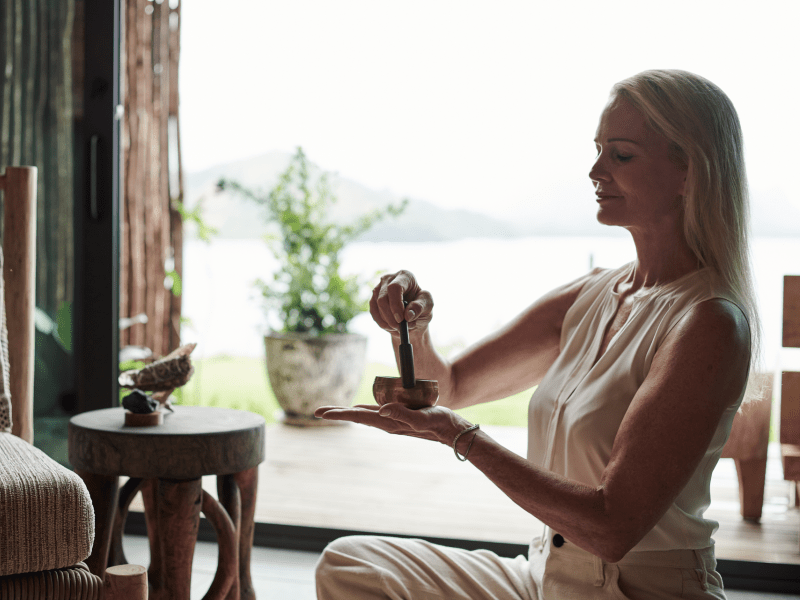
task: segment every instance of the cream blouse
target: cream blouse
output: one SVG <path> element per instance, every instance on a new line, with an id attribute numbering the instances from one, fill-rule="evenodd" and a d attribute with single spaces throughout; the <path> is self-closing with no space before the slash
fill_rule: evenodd
<path id="1" fill-rule="evenodd" d="M 559 356 L 533 394 L 529 407 L 528 459 L 540 466 L 573 480 L 593 486 L 599 485 L 621 422 L 634 396 L 648 374 L 654 355 L 671 329 L 692 306 L 704 300 L 717 297 L 729 299 L 729 295 L 715 285 L 710 269 L 696 271 L 661 287 L 636 293 L 628 320 L 610 342 L 607 349 L 594 365 L 608 323 L 614 317 L 619 299 L 615 284 L 626 279 L 633 269 L 634 262 L 620 268 L 600 272 L 586 283 L 566 315 L 562 330 Z M 734 416 L 742 400 L 741 396 L 736 402 L 725 410 L 706 453 L 687 484 L 654 528 L 634 547 L 633 551 L 700 549 L 713 545 L 712 535 L 720 524 L 702 516 L 709 504 L 711 475 L 730 433 Z"/>

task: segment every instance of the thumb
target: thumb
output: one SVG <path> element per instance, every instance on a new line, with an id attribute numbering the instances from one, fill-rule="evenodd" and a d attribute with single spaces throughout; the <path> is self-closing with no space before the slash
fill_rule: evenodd
<path id="1" fill-rule="evenodd" d="M 421 317 L 425 317 L 422 321 L 430 321 L 430 318 L 433 306 L 431 294 L 423 290 L 407 305 L 405 312 L 405 319 L 411 324 L 418 320 Z"/>

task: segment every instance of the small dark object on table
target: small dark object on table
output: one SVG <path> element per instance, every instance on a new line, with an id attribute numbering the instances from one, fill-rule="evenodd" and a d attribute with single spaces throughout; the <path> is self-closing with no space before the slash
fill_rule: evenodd
<path id="1" fill-rule="evenodd" d="M 139 389 L 134 389 L 133 391 L 122 399 L 122 406 L 131 412 L 137 414 L 147 414 L 156 411 L 159 407 L 159 402 Z"/>

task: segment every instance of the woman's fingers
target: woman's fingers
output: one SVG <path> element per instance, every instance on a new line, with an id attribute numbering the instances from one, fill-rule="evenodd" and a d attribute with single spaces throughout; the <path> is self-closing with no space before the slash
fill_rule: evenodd
<path id="1" fill-rule="evenodd" d="M 395 274 L 394 278 L 386 284 L 386 299 L 388 303 L 388 310 L 396 325 L 403 320 L 406 308 L 403 303 L 404 299 L 414 298 L 419 288 L 412 273 L 402 270 Z"/>
<path id="2" fill-rule="evenodd" d="M 398 330 L 398 324 L 405 318 L 409 323 L 411 329 L 426 325 L 430 321 L 433 305 L 433 301 L 430 293 L 421 289 L 410 271 L 401 270 L 395 273 L 383 275 L 373 290 L 369 305 L 371 316 L 380 327 L 388 331 L 393 332 Z M 403 304 L 404 300 L 410 302 L 406 308 Z"/>
<path id="3" fill-rule="evenodd" d="M 385 280 L 387 276 L 383 276 L 380 282 L 373 290 L 369 305 L 369 310 L 372 317 L 378 326 L 385 330 L 390 331 L 396 330 L 397 328 L 396 324 L 387 320 L 384 315 L 381 304 L 379 300 L 382 292 Z"/>
<path id="4" fill-rule="evenodd" d="M 320 407 L 315 412 L 315 416 L 326 419 L 348 421 L 366 425 L 380 429 L 389 433 L 421 438 L 431 440 L 437 439 L 426 425 L 430 416 L 423 414 L 426 409 L 412 410 L 399 403 L 392 403 L 383 406 L 373 405 L 358 405 L 353 407 L 329 406 Z"/>

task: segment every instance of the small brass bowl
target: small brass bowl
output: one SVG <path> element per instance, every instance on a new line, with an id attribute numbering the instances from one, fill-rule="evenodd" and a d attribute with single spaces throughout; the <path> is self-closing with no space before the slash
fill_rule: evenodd
<path id="1" fill-rule="evenodd" d="M 373 384 L 373 395 L 377 403 L 381 405 L 393 402 L 400 402 L 412 409 L 417 409 L 434 406 L 438 399 L 438 382 L 434 380 L 416 380 L 414 388 L 405 389 L 402 385 L 402 379 L 398 377 L 389 377 L 377 376 Z"/>

